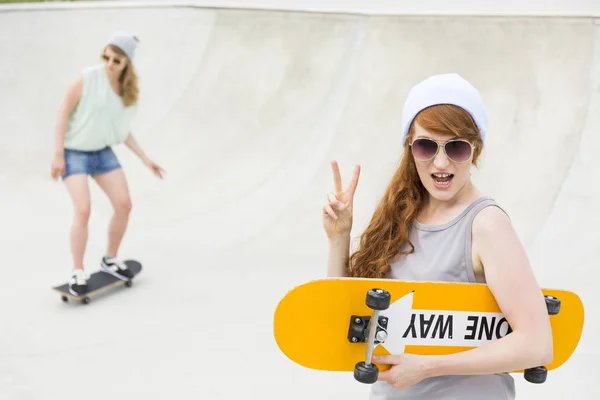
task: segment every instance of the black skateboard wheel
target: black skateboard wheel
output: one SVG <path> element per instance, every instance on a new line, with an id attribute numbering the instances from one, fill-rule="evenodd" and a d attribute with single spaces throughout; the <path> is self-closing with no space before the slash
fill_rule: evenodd
<path id="1" fill-rule="evenodd" d="M 133 282 L 131 281 L 133 280 L 129 280 L 125 282 L 125 284 L 127 287 L 131 287 Z"/>
<path id="2" fill-rule="evenodd" d="M 561 304 L 561 300 L 553 296 L 547 295 L 545 295 L 545 299 L 547 307 L 548 313 L 550 315 L 556 315 L 560 312 Z"/>
<path id="3" fill-rule="evenodd" d="M 524 370 L 524 377 L 528 382 L 536 384 L 540 384 L 545 382 L 547 377 L 547 372 L 548 372 L 546 368 L 542 366 L 537 367 Z"/>
<path id="4" fill-rule="evenodd" d="M 370 308 L 376 310 L 385 310 L 389 307 L 390 303 L 391 296 L 389 292 L 385 290 L 381 289 L 374 288 L 369 290 L 366 297 L 366 305 Z"/>
<path id="5" fill-rule="evenodd" d="M 63 302 L 68 302 L 68 298 L 66 296 L 62 296 L 61 299 Z"/>
<path id="6" fill-rule="evenodd" d="M 370 364 L 368 365 L 364 362 L 360 362 L 355 365 L 354 374 L 355 379 L 360 382 L 366 384 L 371 384 L 376 382 L 378 378 L 378 374 L 379 370 L 375 364 Z"/>
<path id="7" fill-rule="evenodd" d="M 86 297 L 82 299 L 82 303 L 84 304 L 88 304 L 90 302 L 90 298 L 88 297 Z"/>

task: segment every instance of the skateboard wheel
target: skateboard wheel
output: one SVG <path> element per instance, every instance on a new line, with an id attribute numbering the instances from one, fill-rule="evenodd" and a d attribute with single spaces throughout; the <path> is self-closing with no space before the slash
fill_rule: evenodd
<path id="1" fill-rule="evenodd" d="M 553 296 L 548 295 L 544 295 L 549 315 L 555 315 L 559 313 L 561 307 L 561 303 L 559 299 Z"/>
<path id="2" fill-rule="evenodd" d="M 82 303 L 84 304 L 88 304 L 90 302 L 90 298 L 88 297 L 86 297 L 82 299 Z"/>
<path id="3" fill-rule="evenodd" d="M 524 370 L 524 377 L 527 381 L 531 383 L 540 384 L 545 382 L 547 377 L 547 369 L 543 366 L 539 366 L 537 367 Z"/>
<path id="4" fill-rule="evenodd" d="M 370 384 L 377 382 L 379 369 L 375 364 L 370 364 L 368 365 L 364 362 L 360 362 L 355 365 L 354 376 L 356 380 L 362 383 Z"/>
<path id="5" fill-rule="evenodd" d="M 125 284 L 127 287 L 131 287 L 132 286 L 132 282 L 133 281 L 129 280 L 125 282 Z"/>
<path id="6" fill-rule="evenodd" d="M 366 303 L 369 308 L 376 310 L 384 310 L 388 308 L 390 304 L 391 297 L 389 292 L 385 290 L 381 289 L 370 289 L 367 294 L 366 299 Z"/>
<path id="7" fill-rule="evenodd" d="M 61 299 L 63 302 L 68 302 L 68 298 L 66 296 L 62 296 Z"/>

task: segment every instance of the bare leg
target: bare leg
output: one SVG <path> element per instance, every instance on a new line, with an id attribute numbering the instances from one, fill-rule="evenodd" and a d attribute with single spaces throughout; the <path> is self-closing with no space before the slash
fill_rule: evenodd
<path id="1" fill-rule="evenodd" d="M 127 227 L 132 205 L 127 183 L 123 170 L 120 168 L 101 175 L 95 176 L 95 180 L 108 197 L 114 209 L 114 213 L 110 221 L 108 232 L 108 240 L 106 256 L 111 257 L 116 257 L 125 232 Z"/>
<path id="2" fill-rule="evenodd" d="M 74 269 L 84 269 L 83 260 L 88 238 L 88 225 L 90 213 L 90 198 L 88 182 L 88 176 L 83 174 L 78 174 L 67 177 L 64 182 L 68 190 L 73 202 L 74 212 L 74 217 L 71 229 L 70 238 L 70 243 L 74 266 Z"/>

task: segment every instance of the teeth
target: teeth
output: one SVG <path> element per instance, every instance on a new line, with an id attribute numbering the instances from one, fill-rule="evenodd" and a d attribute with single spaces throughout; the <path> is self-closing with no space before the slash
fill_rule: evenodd
<path id="1" fill-rule="evenodd" d="M 449 177 L 453 174 L 439 173 L 435 173 L 437 174 L 432 174 L 434 177 L 436 184 L 444 186 L 445 185 L 449 185 L 450 181 L 450 180 L 444 182 L 437 180 Z M 435 179 L 436 178 L 438 179 Z"/>

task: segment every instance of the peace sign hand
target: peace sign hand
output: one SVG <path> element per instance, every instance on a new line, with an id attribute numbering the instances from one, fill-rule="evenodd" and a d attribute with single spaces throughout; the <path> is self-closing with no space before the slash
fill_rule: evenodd
<path id="1" fill-rule="evenodd" d="M 350 233 L 352 226 L 352 215 L 354 195 L 357 186 L 360 173 L 360 166 L 356 165 L 353 172 L 353 175 L 347 187 L 343 190 L 339 167 L 335 159 L 331 164 L 333 173 L 334 183 L 334 192 L 327 193 L 327 203 L 323 207 L 323 224 L 329 239 L 351 234 Z"/>

